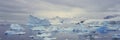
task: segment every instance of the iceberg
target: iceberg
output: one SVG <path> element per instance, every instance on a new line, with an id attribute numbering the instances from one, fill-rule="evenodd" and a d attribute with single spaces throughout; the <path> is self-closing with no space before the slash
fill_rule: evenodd
<path id="1" fill-rule="evenodd" d="M 34 27 L 30 28 L 34 31 L 38 31 L 45 30 L 47 29 L 43 26 L 38 26 L 40 27 Z"/>
<path id="2" fill-rule="evenodd" d="M 73 28 L 71 27 L 69 28 L 63 28 L 59 31 L 64 32 L 72 32 L 73 30 Z"/>
<path id="3" fill-rule="evenodd" d="M 27 32 L 24 32 L 20 31 L 22 32 L 11 31 L 9 30 L 5 32 L 5 35 L 23 35 Z"/>
<path id="4" fill-rule="evenodd" d="M 55 40 L 57 38 L 51 38 L 45 37 L 44 40 Z"/>
<path id="5" fill-rule="evenodd" d="M 34 26 L 49 26 L 50 24 L 49 20 L 45 19 L 42 19 L 32 16 L 33 15 L 29 15 L 28 24 L 26 24 L 33 27 Z"/>
<path id="6" fill-rule="evenodd" d="M 103 24 L 109 20 L 103 19 L 88 19 L 90 20 L 86 20 L 83 24 L 93 27 L 98 27 L 103 25 L 105 25 Z"/>
<path id="7" fill-rule="evenodd" d="M 49 20 L 52 26 L 53 25 L 58 25 L 63 23 L 63 19 L 57 16 L 53 18 L 50 18 Z"/>
<path id="8" fill-rule="evenodd" d="M 41 34 L 37 34 L 30 36 L 28 37 L 30 37 L 37 40 L 41 39 L 44 40 L 52 40 L 57 38 L 53 38 L 51 33 L 43 33 Z"/>
<path id="9" fill-rule="evenodd" d="M 60 32 L 64 33 L 68 32 L 66 33 L 74 33 L 78 35 L 84 35 L 89 37 L 89 36 L 93 37 L 92 36 L 94 37 L 94 35 L 97 37 L 99 37 L 99 35 L 106 34 L 110 33 L 111 31 L 114 32 L 113 30 L 118 30 L 116 31 L 120 30 L 119 23 L 120 25 L 120 17 L 108 17 L 104 19 L 89 19 L 85 20 L 87 19 L 82 20 L 82 23 L 80 19 L 76 18 L 61 18 L 59 17 L 47 19 L 43 19 L 35 17 L 31 15 L 29 17 L 29 21 L 28 22 L 29 26 L 32 26 L 31 29 L 33 32 L 33 36 L 29 36 L 37 39 L 41 38 L 39 39 L 43 38 L 41 39 L 46 40 L 56 39 L 54 38 L 48 38 L 54 35 L 51 34 L 61 33 Z M 48 26 L 50 27 L 45 27 Z M 67 38 L 66 40 L 68 40 Z"/>
<path id="10" fill-rule="evenodd" d="M 18 24 L 11 24 L 10 29 L 10 30 L 17 31 L 21 31 L 25 29 Z"/>
<path id="11" fill-rule="evenodd" d="M 18 24 L 11 24 L 10 27 L 10 29 L 6 31 L 5 30 L 5 35 L 22 35 L 26 33 L 27 32 L 24 32 L 25 29 Z"/>
<path id="12" fill-rule="evenodd" d="M 44 33 L 39 35 L 38 33 L 36 36 L 41 37 L 46 37 L 53 36 L 49 33 Z"/>
<path id="13" fill-rule="evenodd" d="M 100 26 L 104 25 L 104 23 L 105 23 L 111 27 L 119 27 L 120 25 L 120 17 L 113 17 L 115 18 L 107 19 L 90 19 L 85 21 L 84 24 L 89 26 L 90 27 L 102 27 Z"/>

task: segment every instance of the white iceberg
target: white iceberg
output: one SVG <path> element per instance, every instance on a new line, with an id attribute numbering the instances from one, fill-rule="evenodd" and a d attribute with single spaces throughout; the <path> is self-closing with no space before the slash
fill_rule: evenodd
<path id="1" fill-rule="evenodd" d="M 53 25 L 58 25 L 63 23 L 63 19 L 57 16 L 53 18 L 50 18 L 49 20 L 52 26 Z"/>
<path id="2" fill-rule="evenodd" d="M 7 35 L 23 35 L 27 32 L 22 32 L 10 31 L 9 30 L 4 33 Z"/>
<path id="3" fill-rule="evenodd" d="M 90 19 L 85 21 L 84 24 L 89 25 L 93 25 L 96 26 L 94 25 L 100 26 L 105 24 L 103 23 L 105 23 L 109 25 L 119 25 L 120 23 L 120 17 L 113 17 L 115 18 L 107 19 Z"/>
<path id="4" fill-rule="evenodd" d="M 35 36 L 42 37 L 46 37 L 53 36 L 49 33 L 44 33 L 42 34 L 38 34 Z"/>
<path id="5" fill-rule="evenodd" d="M 10 26 L 10 30 L 17 31 L 23 31 L 25 29 L 18 24 L 11 24 Z"/>
<path id="6" fill-rule="evenodd" d="M 34 31 L 46 30 L 47 29 L 43 26 L 38 26 L 40 27 L 32 27 L 31 29 Z"/>
<path id="7" fill-rule="evenodd" d="M 49 26 L 50 24 L 49 20 L 47 19 L 42 19 L 35 17 L 31 15 L 30 15 L 28 20 L 28 24 L 26 24 L 33 27 L 34 26 Z"/>
<path id="8" fill-rule="evenodd" d="M 10 29 L 6 31 L 5 32 L 6 35 L 22 35 L 26 33 L 27 32 L 24 32 L 25 29 L 21 26 L 18 24 L 11 24 L 10 27 Z"/>
<path id="9" fill-rule="evenodd" d="M 45 37 L 44 40 L 53 40 L 57 38 L 51 38 Z"/>

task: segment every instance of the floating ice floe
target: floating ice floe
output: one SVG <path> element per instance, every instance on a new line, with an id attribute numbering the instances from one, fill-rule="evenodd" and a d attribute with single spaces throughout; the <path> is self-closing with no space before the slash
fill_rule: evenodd
<path id="1" fill-rule="evenodd" d="M 35 36 L 42 37 L 47 37 L 52 36 L 52 35 L 48 33 L 45 33 L 41 34 L 39 36 L 39 34 Z"/>
<path id="2" fill-rule="evenodd" d="M 33 39 L 40 40 L 40 39 L 43 40 L 52 40 L 57 38 L 50 37 L 53 35 L 50 33 L 41 33 L 43 34 L 38 34 L 30 36 L 29 37 Z"/>
<path id="3" fill-rule="evenodd" d="M 43 26 L 38 26 L 40 27 L 32 27 L 31 29 L 35 31 L 45 30 L 47 29 Z"/>
<path id="4" fill-rule="evenodd" d="M 57 38 L 51 38 L 45 37 L 44 40 L 55 40 Z"/>
<path id="5" fill-rule="evenodd" d="M 27 32 L 22 32 L 10 31 L 6 31 L 5 34 L 8 35 L 23 35 Z"/>
<path id="6" fill-rule="evenodd" d="M 25 29 L 21 26 L 18 24 L 11 24 L 10 27 L 10 29 L 6 31 L 5 32 L 6 35 L 23 35 L 27 32 L 24 32 Z"/>
<path id="7" fill-rule="evenodd" d="M 11 30 L 16 31 L 20 31 L 24 30 L 24 28 L 18 24 L 11 24 L 10 29 Z"/>

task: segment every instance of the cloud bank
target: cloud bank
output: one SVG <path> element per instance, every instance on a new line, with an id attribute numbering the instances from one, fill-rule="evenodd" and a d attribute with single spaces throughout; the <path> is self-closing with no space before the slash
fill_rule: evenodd
<path id="1" fill-rule="evenodd" d="M 119 3 L 120 5 L 120 0 L 0 0 L 0 18 L 2 21 L 6 20 L 10 22 L 14 22 L 18 23 L 17 22 L 19 23 L 19 20 L 22 24 L 23 23 L 26 21 L 28 15 L 32 14 L 32 15 L 40 17 L 53 17 L 57 16 L 64 17 L 80 17 L 82 16 L 90 18 L 101 18 L 105 16 L 108 15 L 116 14 L 120 14 L 120 7 Z M 101 16 L 102 14 L 102 17 Z"/>

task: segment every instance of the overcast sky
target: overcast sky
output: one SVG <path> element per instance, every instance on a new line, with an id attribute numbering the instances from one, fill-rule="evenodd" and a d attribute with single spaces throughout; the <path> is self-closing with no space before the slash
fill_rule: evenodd
<path id="1" fill-rule="evenodd" d="M 64 17 L 80 17 L 78 16 L 82 17 L 95 18 L 101 18 L 107 15 L 118 14 L 120 14 L 120 0 L 0 0 L 0 21 L 9 20 L 7 21 L 13 22 L 24 23 L 27 18 L 28 15 L 31 14 L 38 17 L 53 17 L 57 16 Z"/>

